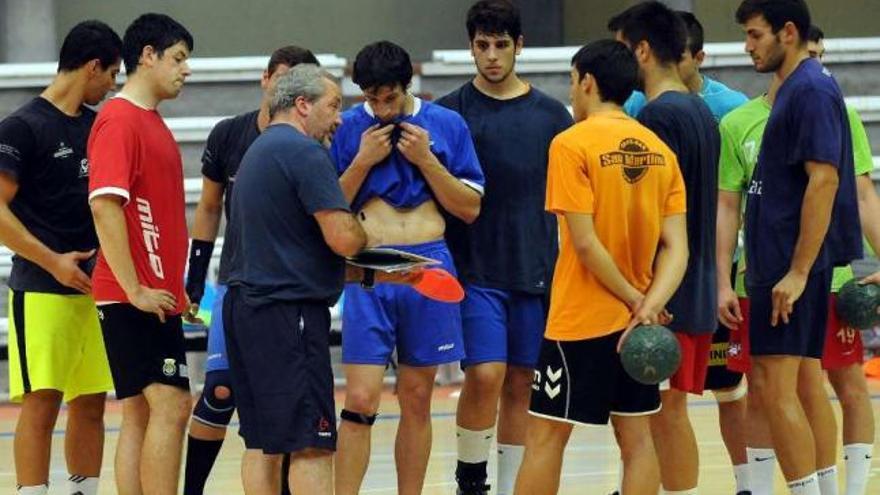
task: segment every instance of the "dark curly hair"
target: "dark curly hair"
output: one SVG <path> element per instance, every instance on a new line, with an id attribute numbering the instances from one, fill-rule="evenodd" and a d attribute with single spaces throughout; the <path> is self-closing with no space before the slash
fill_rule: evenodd
<path id="1" fill-rule="evenodd" d="M 352 80 L 363 90 L 388 86 L 394 87 L 399 84 L 404 88 L 408 87 L 412 79 L 413 69 L 409 54 L 401 47 L 389 41 L 380 41 L 365 46 L 356 56 L 353 68 Z"/>

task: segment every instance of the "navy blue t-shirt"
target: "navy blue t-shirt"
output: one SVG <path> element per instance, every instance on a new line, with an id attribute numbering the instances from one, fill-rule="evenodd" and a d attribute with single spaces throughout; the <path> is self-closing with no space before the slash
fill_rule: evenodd
<path id="1" fill-rule="evenodd" d="M 227 281 L 230 261 L 234 255 L 238 233 L 228 221 L 231 211 L 232 190 L 240 163 L 247 150 L 260 134 L 258 126 L 258 119 L 259 111 L 253 111 L 223 120 L 214 127 L 209 135 L 202 157 L 202 175 L 224 186 L 224 209 L 227 219 L 227 223 L 224 235 L 224 244 L 221 256 L 218 277 L 218 282 L 223 284 Z"/>
<path id="2" fill-rule="evenodd" d="M 802 203 L 809 180 L 805 167 L 807 161 L 829 163 L 838 168 L 839 184 L 832 213 L 832 220 L 822 248 L 812 267 L 812 272 L 818 272 L 862 257 L 862 240 L 856 192 L 851 134 L 842 93 L 830 72 L 816 60 L 807 59 L 796 68 L 780 87 L 765 129 L 758 161 L 748 191 L 745 222 L 747 267 L 747 286 L 766 287 L 775 285 L 789 270 L 799 234 Z"/>
<path id="3" fill-rule="evenodd" d="M 558 250 L 557 222 L 555 216 L 544 211 L 549 144 L 555 135 L 572 125 L 571 115 L 560 102 L 533 88 L 523 95 L 509 100 L 498 100 L 479 91 L 471 81 L 438 100 L 438 104 L 458 112 L 467 122 L 486 181 L 486 188 L 478 219 L 470 225 L 448 215 L 446 238 L 454 257 L 459 276 L 466 282 L 494 288 L 540 294 L 549 288 Z"/>
<path id="4" fill-rule="evenodd" d="M 713 333 L 717 325 L 716 261 L 715 256 L 718 163 L 720 151 L 720 138 L 717 122 L 709 108 L 699 96 L 669 90 L 649 102 L 639 114 L 638 120 L 654 132 L 676 153 L 685 183 L 687 199 L 687 223 L 689 250 L 688 266 L 683 281 L 666 307 L 675 317 L 669 327 L 676 331 L 693 334 Z"/>
<path id="5" fill-rule="evenodd" d="M 228 284 L 241 288 L 246 298 L 254 305 L 275 301 L 324 301 L 331 306 L 339 297 L 344 285 L 344 260 L 333 252 L 326 244 L 314 214 L 322 210 L 350 210 L 340 188 L 333 163 L 324 147 L 315 140 L 304 135 L 290 125 L 277 124 L 268 127 L 252 144 L 243 158 L 236 177 L 230 221 L 239 232 L 238 245 L 231 263 Z"/>
<path id="6" fill-rule="evenodd" d="M 0 172 L 8 175 L 18 183 L 18 192 L 8 206 L 29 232 L 47 247 L 55 252 L 88 251 L 98 247 L 98 241 L 88 201 L 89 166 L 86 151 L 87 140 L 96 116 L 94 111 L 82 105 L 77 117 L 67 116 L 45 98 L 36 97 L 0 122 Z M 48 272 L 35 263 L 16 255 L 13 259 L 13 264 L 8 284 L 12 290 L 64 294 L 80 294 L 77 290 L 62 285 Z M 79 264 L 86 273 L 91 273 L 95 257 Z"/>

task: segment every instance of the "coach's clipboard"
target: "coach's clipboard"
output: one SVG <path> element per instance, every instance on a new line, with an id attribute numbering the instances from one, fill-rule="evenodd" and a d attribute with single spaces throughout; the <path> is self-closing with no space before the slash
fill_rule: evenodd
<path id="1" fill-rule="evenodd" d="M 367 248 L 352 256 L 346 258 L 347 263 L 354 266 L 390 273 L 403 272 L 425 267 L 442 264 L 440 261 L 430 258 L 392 248 Z"/>

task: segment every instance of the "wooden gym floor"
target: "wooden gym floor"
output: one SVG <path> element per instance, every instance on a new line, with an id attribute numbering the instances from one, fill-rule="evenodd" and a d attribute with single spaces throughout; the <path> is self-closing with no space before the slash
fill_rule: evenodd
<path id="1" fill-rule="evenodd" d="M 613 488 L 617 479 L 618 451 L 609 427 L 575 428 L 565 459 L 561 494 L 585 494 L 607 495 Z M 695 428 L 701 454 L 700 493 L 705 494 L 733 494 L 734 488 L 732 470 L 717 427 L 717 409 L 713 398 L 709 394 L 691 399 L 690 415 Z M 424 495 L 454 494 L 453 474 L 456 460 L 455 427 L 456 387 L 437 387 L 433 402 L 434 430 L 433 450 L 426 479 Z M 380 419 L 374 427 L 372 459 L 362 493 L 378 495 L 395 494 L 396 488 L 393 454 L 393 444 L 398 418 L 398 411 L 395 399 L 389 391 L 383 399 Z M 206 490 L 206 495 L 227 495 L 244 493 L 240 484 L 239 465 L 243 446 L 237 435 L 237 426 L 234 421 Z M 13 405 L 1 405 L 0 410 L 0 493 L 15 493 L 15 479 L 12 455 L 12 444 L 18 408 Z M 107 434 L 100 495 L 116 494 L 113 482 L 113 460 L 120 421 L 120 406 L 112 400 L 108 405 L 106 419 Z M 66 477 L 62 447 L 65 415 L 62 411 L 54 437 L 50 494 L 63 494 Z M 880 433 L 880 381 L 869 381 L 877 426 Z M 880 493 L 880 453 L 875 459 L 867 493 Z M 785 493 L 781 473 L 777 473 L 777 493 Z M 490 463 L 490 477 L 494 476 L 494 458 Z M 342 394 L 337 392 L 337 404 L 341 404 Z M 839 419 L 839 408 L 835 400 L 834 405 Z M 838 468 L 843 469 L 842 460 Z M 841 484 L 845 476 L 841 473 Z"/>

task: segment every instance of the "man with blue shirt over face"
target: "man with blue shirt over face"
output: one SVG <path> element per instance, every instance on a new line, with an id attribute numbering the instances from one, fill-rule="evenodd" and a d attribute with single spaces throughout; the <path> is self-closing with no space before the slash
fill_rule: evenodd
<path id="1" fill-rule="evenodd" d="M 457 422 L 458 460 L 456 474 L 459 494 L 466 495 L 488 494 L 487 463 L 498 417 L 498 470 L 497 495 L 511 494 L 524 449 L 530 389 L 544 331 L 547 295 L 558 249 L 556 218 L 544 211 L 548 150 L 554 136 L 572 125 L 572 118 L 563 105 L 522 80 L 515 71 L 515 61 L 523 46 L 519 10 L 507 0 L 480 0 L 469 9 L 466 26 L 478 75 L 437 102 L 460 113 L 468 123 L 487 182 L 492 184 L 482 201 L 480 217 L 471 226 L 450 218 L 445 234 L 467 293 L 462 305 L 462 320 L 466 357 L 462 362 L 466 376 L 458 403 Z"/>
<path id="2" fill-rule="evenodd" d="M 746 48 L 758 72 L 775 74 L 781 83 L 763 135 L 763 144 L 748 190 L 745 219 L 747 267 L 746 288 L 750 299 L 749 336 L 753 365 L 751 386 L 760 398 L 768 420 L 776 454 L 792 494 L 820 494 L 814 438 L 798 393 L 800 377 L 821 365 L 829 303 L 832 268 L 862 257 L 862 243 L 856 192 L 851 135 L 843 96 L 833 77 L 817 60 L 811 59 L 806 46 L 811 14 L 803 0 L 746 0 L 737 8 L 736 19 L 746 34 Z"/>
<path id="3" fill-rule="evenodd" d="M 700 96 L 710 108 L 716 120 L 720 121 L 724 115 L 748 101 L 747 95 L 733 89 L 718 81 L 700 73 L 700 68 L 706 55 L 703 49 L 704 45 L 704 31 L 702 25 L 693 13 L 685 11 L 676 11 L 684 22 L 687 29 L 687 44 L 681 60 L 678 65 L 679 73 L 683 81 L 691 93 Z M 637 117 L 648 101 L 642 91 L 636 91 L 626 102 L 624 109 L 630 116 Z"/>
<path id="4" fill-rule="evenodd" d="M 454 272 L 452 258 L 443 238 L 446 225 L 443 212 L 470 224 L 479 216 L 484 180 L 467 124 L 457 113 L 415 97 L 408 90 L 414 70 L 406 50 L 386 40 L 365 46 L 355 58 L 352 79 L 363 90 L 366 102 L 346 112 L 330 147 L 345 195 L 371 240 L 370 245 L 394 247 L 440 260 L 447 271 Z M 357 494 L 369 461 L 371 425 L 375 422 L 386 365 L 396 347 L 399 364 L 397 387 L 401 416 L 395 448 L 400 495 L 421 494 L 431 443 L 430 402 L 437 365 L 458 361 L 464 357 L 459 305 L 431 301 L 408 287 L 378 286 L 372 290 L 351 283 L 346 286 L 343 313 L 343 362 L 347 385 L 345 403 L 341 416 L 336 474 L 336 494 Z"/>

